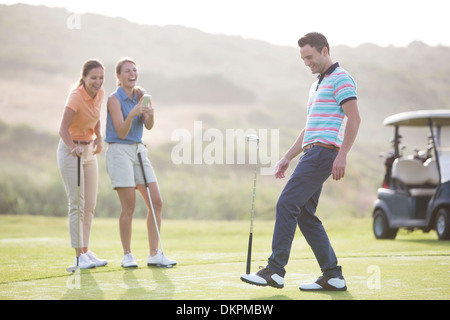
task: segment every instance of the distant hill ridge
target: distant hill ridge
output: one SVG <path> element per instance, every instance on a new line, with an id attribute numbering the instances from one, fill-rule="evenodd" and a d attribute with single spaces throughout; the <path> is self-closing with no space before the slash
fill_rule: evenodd
<path id="1" fill-rule="evenodd" d="M 37 91 L 49 90 L 54 86 L 53 96 L 47 94 L 41 100 L 47 109 L 59 115 L 70 83 L 77 81 L 80 67 L 87 58 L 99 58 L 105 65 L 107 70 L 105 88 L 108 94 L 115 89 L 114 64 L 120 57 L 129 56 L 138 62 L 140 73 L 139 83 L 152 93 L 160 106 L 218 106 L 208 111 L 219 121 L 226 114 L 228 106 L 242 106 L 243 114 L 255 126 L 271 126 L 296 132 L 304 119 L 306 101 L 309 87 L 315 78 L 301 61 L 295 39 L 292 47 L 275 46 L 265 42 L 234 36 L 210 34 L 195 29 L 178 26 L 159 27 L 132 23 L 122 18 L 111 18 L 95 14 L 82 14 L 79 18 L 79 29 L 68 28 L 67 23 L 72 14 L 64 9 L 19 4 L 10 6 L 0 5 L 0 39 L 2 46 L 0 53 L 0 88 L 10 93 L 0 100 L 0 111 L 7 110 L 11 118 L 17 109 L 17 117 L 30 102 L 22 100 L 21 94 L 13 93 L 10 88 L 19 86 L 26 97 L 31 97 Z M 356 78 L 363 122 L 362 137 L 373 138 L 373 132 L 378 132 L 384 117 L 399 111 L 438 108 L 450 109 L 450 65 L 447 60 L 450 55 L 450 47 L 431 47 L 419 42 L 413 42 L 407 48 L 381 47 L 371 44 L 365 44 L 355 48 L 331 45 L 331 54 L 334 61 L 338 61 Z M 300 36 L 310 30 L 298 30 Z"/>
<path id="2" fill-rule="evenodd" d="M 275 46 L 265 42 L 233 36 L 216 35 L 180 26 L 149 26 L 132 23 L 122 18 L 111 18 L 94 14 L 80 14 L 79 29 L 68 29 L 67 23 L 72 14 L 64 9 L 19 4 L 10 6 L 0 5 L 0 38 L 2 45 L 0 56 L 0 66 L 4 69 L 20 70 L 29 68 L 51 73 L 78 74 L 81 63 L 88 58 L 99 57 L 112 72 L 115 62 L 122 56 L 132 56 L 139 64 L 142 78 L 158 91 L 164 101 L 174 103 L 182 101 L 205 103 L 240 103 L 265 102 L 282 97 L 290 99 L 303 99 L 306 90 L 314 78 L 302 64 L 296 46 L 296 39 L 292 39 L 292 47 Z M 339 46 L 331 48 L 332 57 L 352 73 L 356 78 L 363 97 L 378 102 L 403 103 L 398 109 L 416 109 L 419 103 L 426 108 L 436 105 L 446 108 L 450 106 L 449 100 L 450 66 L 447 62 L 450 52 L 449 47 L 429 47 L 421 43 L 414 42 L 405 48 L 390 47 L 384 48 L 369 44 L 353 48 Z M 298 30 L 300 36 L 310 30 Z"/>

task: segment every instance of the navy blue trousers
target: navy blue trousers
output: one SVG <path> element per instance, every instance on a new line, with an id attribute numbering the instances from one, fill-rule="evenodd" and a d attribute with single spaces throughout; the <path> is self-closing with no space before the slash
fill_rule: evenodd
<path id="1" fill-rule="evenodd" d="M 338 151 L 318 146 L 315 146 L 302 154 L 296 167 L 281 194 L 277 203 L 275 224 L 272 243 L 272 253 L 268 261 L 268 266 L 271 270 L 284 277 L 286 272 L 284 267 L 287 265 L 297 225 L 298 225 L 307 242 L 310 246 L 318 262 L 324 276 L 329 277 L 338 277 L 342 275 L 341 267 L 337 265 L 337 258 L 322 223 L 315 214 L 323 184 L 331 174 L 333 163 Z"/>

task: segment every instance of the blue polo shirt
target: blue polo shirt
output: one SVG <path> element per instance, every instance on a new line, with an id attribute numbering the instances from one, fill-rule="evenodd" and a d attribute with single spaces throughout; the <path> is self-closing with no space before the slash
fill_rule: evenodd
<path id="1" fill-rule="evenodd" d="M 106 134 L 105 141 L 109 143 L 116 143 L 129 144 L 142 143 L 143 129 L 143 125 L 142 116 L 134 116 L 131 127 L 129 132 L 125 139 L 120 139 L 116 131 L 110 114 L 108 109 L 107 115 Z M 119 101 L 124 119 L 125 119 L 138 102 L 136 93 L 134 93 L 133 99 L 130 99 L 124 90 L 120 85 L 116 91 L 112 93 Z"/>

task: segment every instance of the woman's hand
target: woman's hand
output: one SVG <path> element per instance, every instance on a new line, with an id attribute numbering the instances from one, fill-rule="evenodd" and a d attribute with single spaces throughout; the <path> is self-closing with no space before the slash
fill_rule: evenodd
<path id="1" fill-rule="evenodd" d="M 94 155 L 96 154 L 100 154 L 102 151 L 102 138 L 100 137 L 98 137 L 94 140 L 93 145 Z"/>
<path id="2" fill-rule="evenodd" d="M 143 102 L 143 98 L 142 96 L 138 103 L 130 112 L 129 114 L 133 116 L 138 116 L 144 113 L 148 107 L 143 105 L 142 102 Z"/>
<path id="3" fill-rule="evenodd" d="M 73 155 L 71 156 L 77 157 L 81 157 L 84 151 L 84 148 L 78 145 L 76 145 L 76 146 L 72 148 L 70 152 Z"/>

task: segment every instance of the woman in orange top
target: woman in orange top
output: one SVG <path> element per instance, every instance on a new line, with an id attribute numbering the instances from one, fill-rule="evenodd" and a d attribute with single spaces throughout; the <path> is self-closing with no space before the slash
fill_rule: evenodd
<path id="1" fill-rule="evenodd" d="M 107 265 L 107 261 L 98 258 L 92 251 L 88 250 L 90 233 L 97 198 L 98 180 L 98 167 L 96 154 L 102 152 L 102 141 L 100 117 L 100 112 L 104 96 L 103 82 L 104 76 L 104 66 L 97 60 L 88 60 L 83 65 L 81 78 L 78 84 L 70 93 L 67 99 L 59 130 L 60 138 L 57 154 L 58 165 L 65 187 L 69 205 L 68 213 L 69 221 L 69 229 L 71 245 L 75 250 L 76 256 L 75 261 L 81 269 Z M 80 200 L 78 196 L 77 156 L 81 159 Z M 78 199 L 80 203 L 80 208 L 78 208 Z"/>

